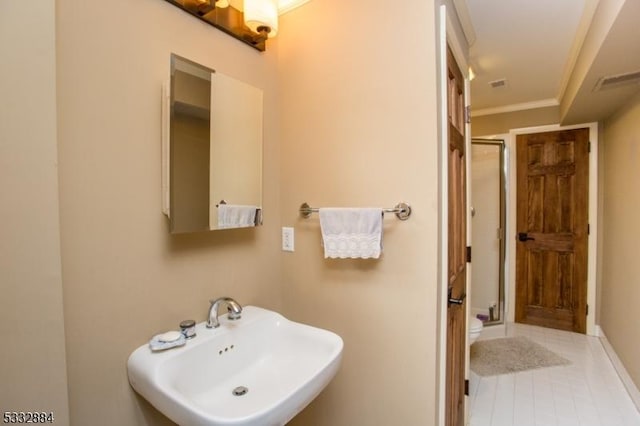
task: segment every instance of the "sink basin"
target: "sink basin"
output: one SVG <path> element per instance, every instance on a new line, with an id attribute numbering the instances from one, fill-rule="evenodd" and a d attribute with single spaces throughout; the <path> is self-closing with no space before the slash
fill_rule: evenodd
<path id="1" fill-rule="evenodd" d="M 316 397 L 336 374 L 341 361 L 343 342 L 339 336 L 329 331 L 291 321 L 276 312 L 252 306 L 245 306 L 240 320 L 230 321 L 226 315 L 220 317 L 220 328 L 208 329 L 203 322 L 196 325 L 196 337 L 188 341 L 186 345 L 154 353 L 146 344 L 136 349 L 130 356 L 128 362 L 128 377 L 133 388 L 162 413 L 175 422 L 183 426 L 200 425 L 283 425 L 289 421 Z"/>

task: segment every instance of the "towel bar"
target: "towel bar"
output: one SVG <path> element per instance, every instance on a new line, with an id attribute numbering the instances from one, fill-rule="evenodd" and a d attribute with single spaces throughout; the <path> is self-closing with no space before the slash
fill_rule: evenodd
<path id="1" fill-rule="evenodd" d="M 394 213 L 397 217 L 399 219 L 403 221 L 408 219 L 412 212 L 411 206 L 404 202 L 399 202 L 395 207 L 391 208 L 383 208 L 382 211 L 388 213 Z M 306 203 L 301 204 L 299 211 L 301 216 L 304 218 L 310 217 L 312 213 L 317 213 L 319 210 L 319 208 L 310 207 L 308 203 L 304 202 Z"/>

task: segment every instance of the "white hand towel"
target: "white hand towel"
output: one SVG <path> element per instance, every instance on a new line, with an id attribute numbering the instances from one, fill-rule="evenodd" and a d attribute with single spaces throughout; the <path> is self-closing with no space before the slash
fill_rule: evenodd
<path id="1" fill-rule="evenodd" d="M 218 228 L 224 229 L 225 228 L 251 227 L 255 226 L 256 220 L 256 213 L 258 209 L 256 206 L 235 205 L 225 204 L 218 204 Z"/>
<path id="2" fill-rule="evenodd" d="M 382 226 L 383 212 L 381 208 L 319 208 L 319 216 L 324 248 L 324 258 L 379 258 L 382 250 Z"/>

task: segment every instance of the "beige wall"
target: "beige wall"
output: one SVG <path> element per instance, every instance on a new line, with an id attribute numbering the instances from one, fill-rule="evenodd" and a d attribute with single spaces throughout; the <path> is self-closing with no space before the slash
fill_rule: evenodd
<path id="1" fill-rule="evenodd" d="M 5 411 L 44 411 L 53 413 L 57 425 L 69 424 L 65 355 L 59 232 L 56 131 L 55 11 L 53 2 L 44 2 L 36 7 L 27 2 L 3 1 L 0 5 L 0 55 L 2 62 L 0 73 L 0 227 L 0 342 L 0 410 Z"/>
<path id="2" fill-rule="evenodd" d="M 49 27 L 37 26 L 50 34 L 32 33 L 45 43 L 47 55 L 27 53 L 26 65 L 36 57 L 47 67 L 42 83 L 46 116 L 36 127 L 23 112 L 19 128 L 11 127 L 2 144 L 29 129 L 43 132 L 35 136 L 39 157 L 29 158 L 30 146 L 9 145 L 1 158 L 12 158 L 13 166 L 2 168 L 3 175 L 15 172 L 18 179 L 34 178 L 33 171 L 46 174 L 36 188 L 42 196 L 13 212 L 2 211 L 4 227 L 18 226 L 2 248 L 16 252 L 8 260 L 16 275 L 27 277 L 8 290 L 13 297 L 8 321 L 3 321 L 3 337 L 14 330 L 14 321 L 26 321 L 20 332 L 37 339 L 46 330 L 47 355 L 43 356 L 31 341 L 13 351 L 3 351 L 3 373 L 28 367 L 45 373 L 47 384 L 24 381 L 15 403 L 36 404 L 42 396 L 63 425 L 67 423 L 66 389 L 72 425 L 159 425 L 171 423 L 131 390 L 125 373 L 128 354 L 157 332 L 174 328 L 182 318 L 204 319 L 209 298 L 229 294 L 241 302 L 284 311 L 290 318 L 336 331 L 345 338 L 344 366 L 326 392 L 293 423 L 311 425 L 396 424 L 433 424 L 436 418 L 438 175 L 434 3 L 410 0 L 400 8 L 388 8 L 387 2 L 340 2 L 336 0 L 314 1 L 282 18 L 280 37 L 269 42 L 268 52 L 259 53 L 164 2 L 155 0 L 96 2 L 57 0 L 55 44 L 53 48 L 53 9 L 42 9 Z M 264 166 L 264 226 L 259 228 L 172 236 L 161 210 L 160 171 L 160 87 L 168 75 L 171 51 L 265 90 Z M 415 212 L 408 222 L 400 222 L 391 214 L 385 220 L 385 253 L 378 261 L 326 261 L 322 257 L 317 216 L 301 221 L 296 211 L 304 200 L 316 205 L 391 206 L 400 201 L 410 202 Z M 280 225 L 296 226 L 296 253 L 280 252 Z M 56 86 L 60 190 L 55 187 Z M 23 202 L 29 186 L 20 180 L 8 199 Z M 16 21 L 16 29 L 36 16 L 32 12 Z M 47 246 L 33 263 L 33 246 Z M 307 37 L 310 28 L 322 28 L 322 36 Z M 30 314 L 34 306 L 42 318 Z"/>
<path id="3" fill-rule="evenodd" d="M 477 116 L 472 116 L 471 125 L 473 136 L 486 136 L 507 133 L 512 129 L 555 124 L 559 123 L 559 106 L 549 107 L 540 108 L 496 114 Z M 473 84 L 472 86 L 472 94 L 473 92 Z"/>
<path id="4" fill-rule="evenodd" d="M 425 425 L 435 424 L 436 391 L 438 200 L 438 165 L 434 4 L 420 0 L 406 0 L 401 7 L 389 7 L 388 1 L 352 1 L 324 0 L 311 2 L 283 17 L 278 41 L 282 111 L 282 142 L 281 209 L 282 225 L 295 227 L 295 253 L 283 253 L 283 306 L 288 317 L 335 331 L 345 339 L 343 366 L 325 392 L 291 423 L 295 425 L 383 425 L 392 424 Z M 305 201 L 314 206 L 392 206 L 406 200 L 415 210 L 409 221 L 402 222 L 389 213 L 384 220 L 384 253 L 379 260 L 324 260 L 317 214 L 300 220 L 297 209 Z"/>
<path id="5" fill-rule="evenodd" d="M 270 42 L 268 51 L 262 54 L 163 1 L 153 0 L 96 2 L 80 0 L 57 0 L 57 39 L 61 226 L 65 324 L 71 421 L 75 425 L 160 425 L 168 422 L 132 391 L 127 380 L 126 361 L 131 352 L 158 331 L 177 328 L 179 321 L 189 318 L 203 321 L 211 298 L 228 294 L 243 303 L 281 310 L 279 260 L 279 148 L 276 85 L 277 42 Z M 262 228 L 169 236 L 167 219 L 161 214 L 161 84 L 168 76 L 171 51 L 265 90 L 264 226 Z"/>
<path id="6" fill-rule="evenodd" d="M 637 337 L 638 333 L 637 308 L 640 303 L 640 279 L 635 266 L 637 262 L 637 237 L 640 233 L 638 214 L 640 210 L 640 193 L 636 190 L 640 179 L 640 93 L 628 104 L 604 123 L 604 161 L 603 250 L 603 265 L 600 316 L 600 325 L 614 349 L 637 386 L 640 386 L 640 342 Z"/>

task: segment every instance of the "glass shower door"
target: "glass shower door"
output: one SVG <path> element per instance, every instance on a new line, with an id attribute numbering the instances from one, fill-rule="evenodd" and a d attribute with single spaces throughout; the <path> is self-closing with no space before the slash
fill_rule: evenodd
<path id="1" fill-rule="evenodd" d="M 505 211 L 506 205 L 505 152 L 504 141 L 473 139 L 471 166 L 472 245 L 473 251 L 471 281 L 471 315 L 480 319 L 487 325 L 504 323 L 505 240 Z"/>

